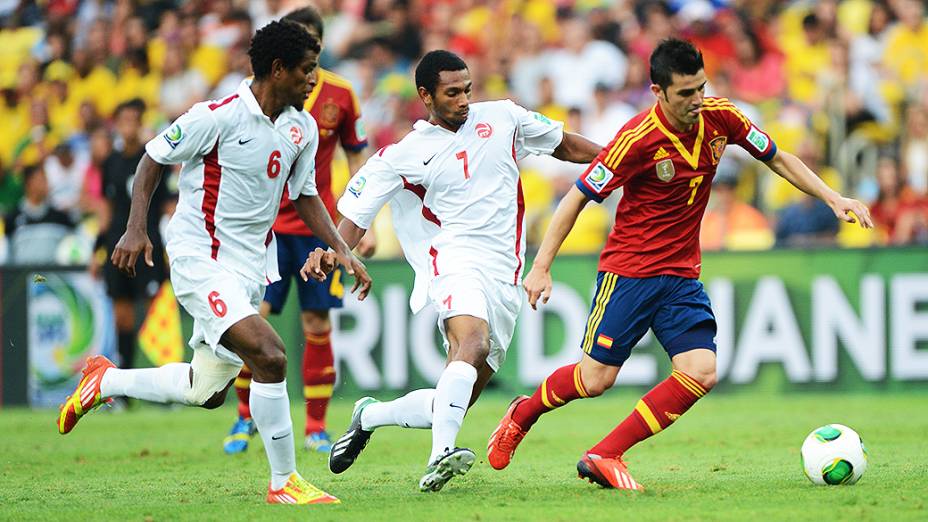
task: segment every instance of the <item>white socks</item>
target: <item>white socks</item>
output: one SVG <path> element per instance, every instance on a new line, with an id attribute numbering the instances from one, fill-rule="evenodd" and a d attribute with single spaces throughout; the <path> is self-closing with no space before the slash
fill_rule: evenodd
<path id="1" fill-rule="evenodd" d="M 399 426 L 407 428 L 419 428 L 426 429 L 432 427 L 432 404 L 436 389 L 419 389 L 408 393 L 404 396 L 388 402 L 374 402 L 363 409 L 361 417 L 361 426 L 363 430 L 371 431 L 379 427 L 388 426 Z"/>
<path id="2" fill-rule="evenodd" d="M 157 368 L 135 369 L 126 370 L 115 368 L 110 368 L 105 372 L 101 381 L 101 395 L 105 398 L 121 396 L 155 402 L 166 403 L 170 402 L 186 404 L 185 396 L 191 388 L 190 377 L 190 363 L 170 363 Z"/>
<path id="3" fill-rule="evenodd" d="M 452 361 L 443 371 L 436 387 L 433 410 L 432 425 L 432 452 L 429 458 L 429 464 L 448 450 L 454 448 L 456 437 L 460 429 L 471 398 L 473 387 L 477 378 L 477 371 L 475 367 L 463 361 Z"/>
<path id="4" fill-rule="evenodd" d="M 253 419 L 264 444 L 271 470 L 271 489 L 276 490 L 282 489 L 291 474 L 296 471 L 294 442 L 289 400 L 286 387 L 286 380 L 279 383 L 260 383 L 253 380 L 250 387 L 250 399 L 249 403 Z"/>

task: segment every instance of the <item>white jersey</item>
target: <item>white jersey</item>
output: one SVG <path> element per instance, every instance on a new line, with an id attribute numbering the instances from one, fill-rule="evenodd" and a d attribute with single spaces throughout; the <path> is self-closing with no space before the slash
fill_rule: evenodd
<path id="1" fill-rule="evenodd" d="M 179 183 L 179 203 L 166 232 L 166 251 L 171 259 L 189 256 L 210 258 L 251 280 L 265 284 L 278 280 L 276 249 L 271 228 L 277 215 L 285 183 L 292 198 L 317 195 L 314 158 L 318 144 L 317 124 L 306 111 L 288 107 L 273 122 L 264 114 L 250 88 L 250 79 L 241 83 L 236 93 L 219 101 L 198 103 L 147 144 L 145 150 L 154 161 L 164 164 L 183 163 Z"/>
<path id="2" fill-rule="evenodd" d="M 562 141 L 564 125 L 505 100 L 471 104 L 466 122 L 456 132 L 419 120 L 414 129 L 397 144 L 382 149 L 356 173 L 338 204 L 340 213 L 361 228 L 368 228 L 382 206 L 390 201 L 398 236 L 406 256 L 417 273 L 417 285 L 437 275 L 464 271 L 477 267 L 491 278 L 518 285 L 524 265 L 525 238 L 524 229 L 524 204 L 517 161 L 530 154 L 551 154 Z M 421 224 L 417 227 L 409 226 L 413 220 Z"/>

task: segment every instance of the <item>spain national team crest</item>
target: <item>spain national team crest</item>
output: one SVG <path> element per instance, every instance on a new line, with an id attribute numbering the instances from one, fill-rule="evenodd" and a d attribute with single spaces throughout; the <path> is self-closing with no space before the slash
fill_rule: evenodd
<path id="1" fill-rule="evenodd" d="M 656 165 L 656 170 L 657 176 L 661 181 L 665 182 L 669 182 L 675 175 L 675 168 L 672 159 L 664 159 L 666 160 L 659 161 Z"/>
<path id="2" fill-rule="evenodd" d="M 727 142 L 727 137 L 723 136 L 715 137 L 710 143 L 710 147 L 712 160 L 712 165 L 717 165 L 719 162 L 725 149 Z"/>
<path id="3" fill-rule="evenodd" d="M 493 130 L 490 124 L 486 123 L 478 123 L 475 129 L 478 136 L 485 139 L 489 138 L 492 134 Z"/>
<path id="4" fill-rule="evenodd" d="M 331 101 L 326 101 L 321 107 L 319 123 L 323 126 L 331 128 L 337 127 L 339 114 L 339 106 Z"/>
<path id="5" fill-rule="evenodd" d="M 300 145 L 303 139 L 303 135 L 301 129 L 297 126 L 292 126 L 290 130 L 290 138 L 293 143 L 298 146 Z"/>

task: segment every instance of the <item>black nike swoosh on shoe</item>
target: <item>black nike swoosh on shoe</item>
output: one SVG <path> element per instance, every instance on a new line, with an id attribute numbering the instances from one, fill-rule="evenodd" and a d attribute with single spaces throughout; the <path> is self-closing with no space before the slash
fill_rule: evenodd
<path id="1" fill-rule="evenodd" d="M 287 434 L 280 436 L 272 436 L 272 440 L 280 440 L 289 436 L 293 433 L 292 432 L 288 432 Z"/>
<path id="2" fill-rule="evenodd" d="M 239 145 L 243 145 L 249 142 L 254 140 L 254 138 L 249 138 L 251 139 L 245 140 L 239 139 L 238 141 Z"/>
<path id="3" fill-rule="evenodd" d="M 431 160 L 436 156 L 437 156 L 437 152 L 436 154 L 433 154 L 428 160 L 424 160 L 423 163 L 423 165 L 428 165 Z"/>
<path id="4" fill-rule="evenodd" d="M 450 406 L 451 407 L 460 409 L 465 410 L 465 408 L 461 406 L 451 403 Z"/>

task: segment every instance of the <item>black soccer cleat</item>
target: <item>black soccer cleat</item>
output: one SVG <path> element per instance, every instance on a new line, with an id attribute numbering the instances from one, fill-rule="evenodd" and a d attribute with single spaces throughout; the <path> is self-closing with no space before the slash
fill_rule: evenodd
<path id="1" fill-rule="evenodd" d="M 364 397 L 355 402 L 351 421 L 347 430 L 332 446 L 329 458 L 329 470 L 336 474 L 342 473 L 350 467 L 368 443 L 373 431 L 366 431 L 361 428 L 361 414 L 364 408 L 379 401 L 371 397 Z"/>

